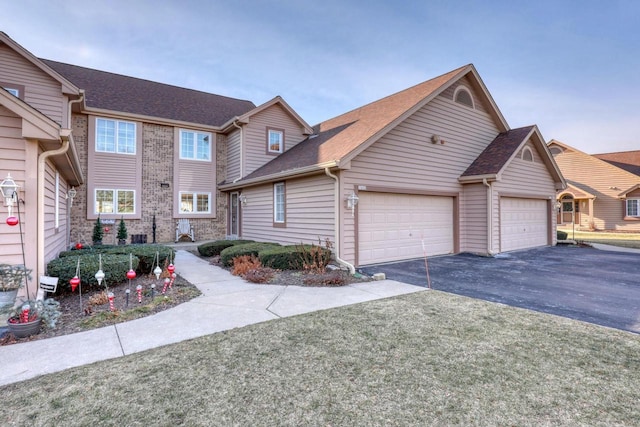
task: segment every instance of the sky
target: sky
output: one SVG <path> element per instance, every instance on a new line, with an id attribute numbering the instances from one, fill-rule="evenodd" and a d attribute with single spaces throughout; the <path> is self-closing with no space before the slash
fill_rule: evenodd
<path id="1" fill-rule="evenodd" d="M 640 57 L 640 2 L 634 0 L 582 1 L 457 0 L 207 0 L 0 0 L 0 30 L 38 57 L 252 101 L 258 106 L 280 94 L 302 118 L 312 125 L 472 62 L 511 128 L 537 124 L 545 140 L 555 139 L 588 153 L 599 153 L 640 149 L 639 85 Z"/>

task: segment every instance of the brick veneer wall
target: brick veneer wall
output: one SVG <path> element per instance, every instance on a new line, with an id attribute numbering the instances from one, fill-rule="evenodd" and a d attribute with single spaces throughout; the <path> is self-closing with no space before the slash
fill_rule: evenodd
<path id="1" fill-rule="evenodd" d="M 161 243 L 173 242 L 175 238 L 176 219 L 173 218 L 173 157 L 175 144 L 173 127 L 155 124 L 142 123 L 143 148 L 142 159 L 142 176 L 141 219 L 125 219 L 129 236 L 136 234 L 146 234 L 148 243 L 152 243 L 153 223 L 154 213 L 156 218 L 156 242 Z M 216 182 L 211 182 L 211 190 L 215 197 L 215 208 L 217 219 L 189 219 L 194 226 L 196 241 L 225 238 L 226 232 L 226 222 L 227 196 L 217 190 L 217 182 L 223 181 L 226 173 L 226 137 L 218 134 L 216 148 Z M 83 184 L 74 200 L 71 218 L 71 241 L 91 244 L 94 221 L 86 218 L 88 197 L 87 186 Z M 73 118 L 73 135 L 84 176 L 87 177 L 88 141 L 88 116 L 75 114 Z M 110 231 L 106 233 L 102 241 L 106 244 L 116 243 L 118 221 L 112 225 L 106 225 Z M 163 187 L 163 182 L 169 185 Z"/>

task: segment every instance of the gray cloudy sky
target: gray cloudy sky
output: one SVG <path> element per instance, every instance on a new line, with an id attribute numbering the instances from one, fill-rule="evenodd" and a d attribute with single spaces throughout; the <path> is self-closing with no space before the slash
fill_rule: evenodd
<path id="1" fill-rule="evenodd" d="M 640 149 L 638 106 L 640 91 L 637 75 L 640 63 L 640 3 L 632 0 L 584 1 L 483 1 L 425 0 L 421 1 L 341 0 L 306 1 L 302 0 L 199 0 L 127 0 L 0 0 L 0 30 L 39 57 L 254 101 L 258 105 L 279 94 L 311 125 L 469 63 L 473 62 L 511 127 L 538 124 L 545 139 L 556 139 L 589 153 Z"/>

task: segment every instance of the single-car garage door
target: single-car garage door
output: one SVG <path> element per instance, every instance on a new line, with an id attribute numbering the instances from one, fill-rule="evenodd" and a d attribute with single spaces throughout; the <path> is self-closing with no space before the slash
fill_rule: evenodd
<path id="1" fill-rule="evenodd" d="M 447 254 L 454 251 L 454 231 L 453 197 L 431 196 L 385 193 L 361 192 L 359 196 L 358 213 L 358 264 L 363 265 L 422 257 L 426 251 L 426 255 Z"/>
<path id="2" fill-rule="evenodd" d="M 548 238 L 549 234 L 548 230 L 549 224 L 548 202 L 546 200 L 502 197 L 500 200 L 501 246 L 501 251 L 508 251 L 528 248 L 547 245 L 549 244 Z"/>

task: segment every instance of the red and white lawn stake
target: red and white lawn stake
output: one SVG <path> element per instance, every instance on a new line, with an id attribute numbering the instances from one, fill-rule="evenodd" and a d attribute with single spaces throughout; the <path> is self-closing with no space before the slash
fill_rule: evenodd
<path id="1" fill-rule="evenodd" d="M 29 304 L 25 304 L 22 306 L 21 317 L 21 322 L 23 323 L 27 323 L 29 320 L 30 305 Z"/>
<path id="2" fill-rule="evenodd" d="M 108 295 L 109 304 L 110 308 L 111 311 L 115 311 L 114 300 L 114 294 L 111 292 L 109 292 Z"/>
<path id="3" fill-rule="evenodd" d="M 163 296 L 164 295 L 168 286 L 169 286 L 170 280 L 169 278 L 165 278 L 164 280 L 164 284 L 162 292 Z"/>
<path id="4" fill-rule="evenodd" d="M 138 303 L 141 303 L 142 301 L 142 285 L 138 284 L 140 285 L 137 285 L 136 289 L 138 301 Z"/>
<path id="5" fill-rule="evenodd" d="M 80 283 L 80 280 L 78 276 L 74 276 L 71 280 L 70 278 L 70 283 L 72 292 L 76 292 L 75 291 L 77 287 Z"/>
<path id="6" fill-rule="evenodd" d="M 172 272 L 170 281 L 169 286 L 170 291 L 172 288 L 172 286 L 177 276 L 177 274 Z"/>

